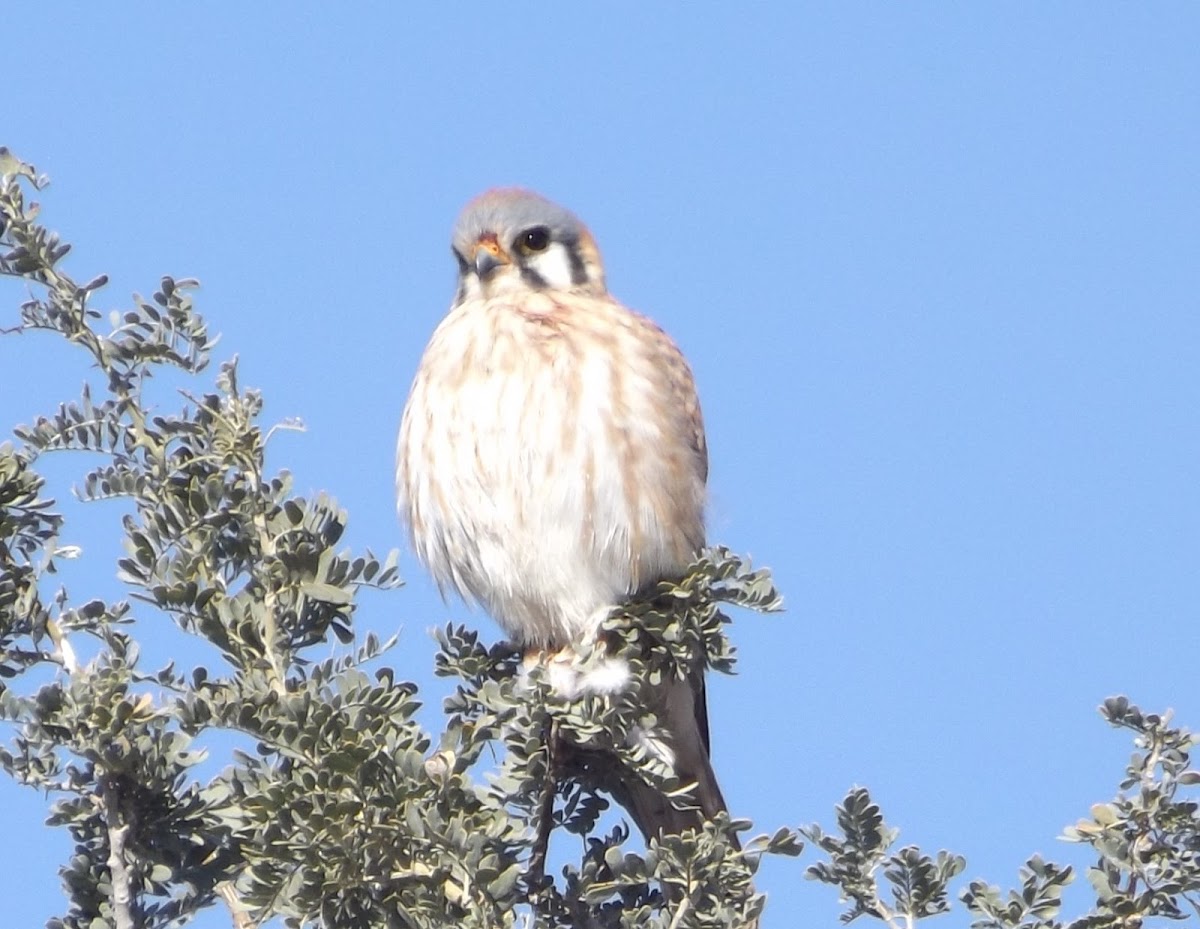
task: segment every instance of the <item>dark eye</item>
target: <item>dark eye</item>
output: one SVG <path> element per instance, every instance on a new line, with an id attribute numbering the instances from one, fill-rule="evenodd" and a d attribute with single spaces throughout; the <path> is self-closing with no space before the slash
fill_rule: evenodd
<path id="1" fill-rule="evenodd" d="M 534 253 L 544 251 L 548 246 L 551 238 L 549 229 L 545 227 L 535 227 L 524 232 L 519 236 L 518 243 L 521 250 L 527 253 Z"/>

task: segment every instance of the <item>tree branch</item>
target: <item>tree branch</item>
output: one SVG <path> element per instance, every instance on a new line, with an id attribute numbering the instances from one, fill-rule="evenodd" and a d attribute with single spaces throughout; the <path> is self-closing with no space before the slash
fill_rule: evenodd
<path id="1" fill-rule="evenodd" d="M 223 881 L 217 887 L 217 892 L 225 902 L 230 912 L 232 922 L 234 929 L 252 929 L 254 923 L 246 907 L 242 902 L 232 883 L 228 881 Z"/>
<path id="2" fill-rule="evenodd" d="M 101 788 L 109 845 L 108 863 L 112 884 L 112 894 L 111 899 L 116 929 L 140 929 L 136 917 L 130 869 L 126 854 L 126 842 L 131 826 L 125 821 L 120 805 L 119 793 L 111 777 L 104 775 L 101 780 Z"/>
<path id="3" fill-rule="evenodd" d="M 553 719 L 547 728 L 545 734 L 547 758 L 545 777 L 539 802 L 536 838 L 529 865 L 529 880 L 531 885 L 540 885 L 545 875 L 545 864 L 548 852 L 548 846 L 553 819 L 554 799 L 557 787 L 557 750 L 559 738 L 557 719 Z"/>

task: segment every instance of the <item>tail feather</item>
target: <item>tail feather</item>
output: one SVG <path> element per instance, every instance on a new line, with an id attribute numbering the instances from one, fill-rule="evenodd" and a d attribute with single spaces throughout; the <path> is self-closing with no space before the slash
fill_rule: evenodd
<path id="1" fill-rule="evenodd" d="M 655 787 L 636 778 L 629 778 L 624 784 L 621 799 L 646 840 L 659 835 L 678 834 L 688 829 L 698 829 L 705 821 L 728 809 L 710 760 L 706 696 L 702 674 L 692 679 L 675 681 L 668 684 L 660 706 L 660 725 L 665 731 L 668 742 L 652 747 L 674 772 L 682 787 L 690 787 L 690 793 L 672 798 Z"/>
<path id="2" fill-rule="evenodd" d="M 664 761 L 668 762 L 682 786 L 691 788 L 687 794 L 673 798 L 638 778 L 627 778 L 614 794 L 633 818 L 648 843 L 652 838 L 683 833 L 687 829 L 700 829 L 705 822 L 728 810 L 710 760 L 706 703 L 703 677 L 697 674 L 691 681 L 675 681 L 670 684 L 659 707 L 660 721 L 669 741 L 662 748 Z M 663 890 L 672 907 L 683 906 L 682 891 L 670 885 L 664 885 Z M 758 929 L 759 919 L 750 917 L 739 929 Z M 735 848 L 741 849 L 736 833 L 728 834 Z"/>
<path id="3" fill-rule="evenodd" d="M 728 810 L 710 760 L 707 709 L 703 674 L 697 674 L 688 680 L 673 680 L 658 690 L 651 709 L 659 719 L 655 735 L 645 733 L 644 746 L 666 764 L 685 790 L 670 798 L 660 789 L 614 764 L 610 753 L 557 742 L 555 751 L 560 772 L 587 776 L 613 796 L 633 819 L 648 844 L 651 839 L 701 829 L 704 823 Z M 665 883 L 662 890 L 672 908 L 684 905 L 679 888 Z M 740 929 L 758 929 L 758 918 L 749 918 Z M 731 832 L 728 837 L 735 848 L 741 849 L 737 836 Z"/>

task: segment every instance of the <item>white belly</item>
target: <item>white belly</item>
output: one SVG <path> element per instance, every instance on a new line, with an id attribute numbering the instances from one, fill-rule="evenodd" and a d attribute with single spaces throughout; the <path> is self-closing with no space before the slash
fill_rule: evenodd
<path id="1" fill-rule="evenodd" d="M 564 644 L 590 635 L 610 607 L 649 583 L 681 573 L 703 542 L 704 450 L 692 380 L 676 349 L 656 327 L 607 298 L 528 295 L 517 309 L 501 300 L 470 302 L 454 310 L 436 331 L 423 360 L 404 415 L 399 443 L 397 478 L 401 517 L 409 524 L 416 552 L 443 588 L 453 587 L 465 598 L 482 604 L 512 637 L 523 643 Z"/>

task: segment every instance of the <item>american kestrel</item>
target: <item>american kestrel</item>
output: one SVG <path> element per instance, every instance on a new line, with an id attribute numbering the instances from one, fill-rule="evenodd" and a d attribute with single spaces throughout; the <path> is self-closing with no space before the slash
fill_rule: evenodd
<path id="1" fill-rule="evenodd" d="M 409 528 L 415 552 L 439 584 L 484 607 L 521 648 L 551 652 L 591 642 L 612 607 L 665 579 L 681 577 L 703 544 L 707 452 L 700 408 L 691 370 L 677 346 L 655 323 L 609 296 L 598 248 L 586 227 L 569 211 L 528 190 L 496 188 L 468 203 L 453 230 L 452 249 L 458 264 L 457 294 L 423 354 L 403 416 L 397 452 L 398 509 Z M 726 808 L 710 764 L 703 677 L 665 684 L 652 709 L 668 736 L 666 759 L 682 783 L 696 783 L 693 798 L 700 809 L 680 810 L 648 785 L 634 784 L 627 802 L 644 836 L 681 831 Z"/>

